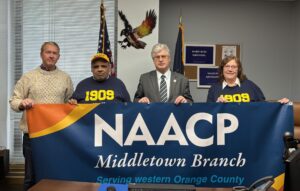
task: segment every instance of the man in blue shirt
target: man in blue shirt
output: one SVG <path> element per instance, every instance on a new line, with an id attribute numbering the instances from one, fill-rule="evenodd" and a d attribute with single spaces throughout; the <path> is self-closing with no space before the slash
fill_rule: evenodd
<path id="1" fill-rule="evenodd" d="M 68 103 L 74 104 L 81 103 L 96 103 L 119 102 L 131 102 L 129 94 L 123 82 L 119 79 L 115 77 L 110 76 L 111 67 L 108 56 L 102 53 L 98 53 L 93 56 L 91 63 L 91 68 L 92 76 L 83 80 L 78 84 L 74 93 Z"/>

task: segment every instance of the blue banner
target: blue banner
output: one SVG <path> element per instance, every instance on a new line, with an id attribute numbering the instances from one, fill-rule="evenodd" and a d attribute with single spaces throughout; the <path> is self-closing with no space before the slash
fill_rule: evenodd
<path id="1" fill-rule="evenodd" d="M 242 185 L 248 186 L 256 180 L 265 176 L 273 176 L 275 180 L 274 189 L 278 190 L 283 187 L 284 165 L 282 157 L 284 148 L 282 137 L 285 131 L 293 131 L 293 115 L 292 106 L 266 102 L 264 103 L 233 103 L 229 104 L 207 103 L 182 104 L 178 106 L 170 103 L 136 104 L 81 104 L 77 106 L 72 106 L 68 104 L 46 105 L 37 105 L 27 113 L 30 135 L 32 142 L 35 170 L 37 180 L 46 179 L 55 179 L 84 181 L 117 184 L 141 183 L 178 184 L 190 184 L 200 187 L 229 187 Z"/>

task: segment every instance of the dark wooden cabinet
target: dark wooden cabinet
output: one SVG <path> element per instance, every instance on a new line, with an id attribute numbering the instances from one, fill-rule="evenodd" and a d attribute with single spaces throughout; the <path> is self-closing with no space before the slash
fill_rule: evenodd
<path id="1" fill-rule="evenodd" d="M 3 178 L 7 175 L 9 168 L 9 150 L 5 149 L 1 150 L 0 151 L 0 179 L 5 179 Z"/>

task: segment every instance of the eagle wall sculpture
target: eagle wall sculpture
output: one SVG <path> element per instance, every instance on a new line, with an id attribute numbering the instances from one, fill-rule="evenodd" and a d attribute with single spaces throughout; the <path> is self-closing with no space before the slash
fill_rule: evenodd
<path id="1" fill-rule="evenodd" d="M 136 48 L 137 49 L 144 49 L 146 45 L 146 43 L 140 40 L 139 39 L 152 33 L 152 32 L 156 25 L 156 21 L 157 17 L 155 12 L 154 10 L 150 10 L 146 12 L 146 16 L 145 20 L 141 23 L 141 25 L 133 29 L 131 25 L 129 23 L 126 17 L 121 10 L 120 12 L 119 10 L 119 15 L 125 26 L 125 28 L 121 30 L 120 35 L 125 37 L 122 41 L 118 41 L 122 48 L 126 49 L 128 47 L 132 46 Z"/>

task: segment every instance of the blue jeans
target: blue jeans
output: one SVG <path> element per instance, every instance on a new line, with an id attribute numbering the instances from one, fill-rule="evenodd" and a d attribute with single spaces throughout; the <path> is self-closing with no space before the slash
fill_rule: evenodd
<path id="1" fill-rule="evenodd" d="M 25 169 L 24 186 L 24 191 L 26 191 L 35 184 L 35 178 L 33 169 L 33 165 L 32 150 L 30 141 L 28 133 L 25 133 L 23 136 L 23 155 L 25 159 Z"/>

